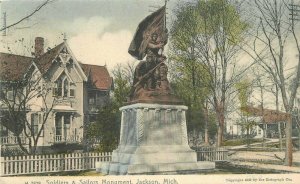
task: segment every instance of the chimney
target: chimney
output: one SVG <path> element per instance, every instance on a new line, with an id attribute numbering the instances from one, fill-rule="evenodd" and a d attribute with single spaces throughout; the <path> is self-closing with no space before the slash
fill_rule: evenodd
<path id="1" fill-rule="evenodd" d="M 37 58 L 44 54 L 44 38 L 40 37 L 36 37 L 35 40 L 35 57 Z"/>

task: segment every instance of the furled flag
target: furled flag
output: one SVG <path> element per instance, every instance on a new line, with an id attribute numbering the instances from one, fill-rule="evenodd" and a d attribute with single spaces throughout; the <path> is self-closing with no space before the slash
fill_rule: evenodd
<path id="1" fill-rule="evenodd" d="M 139 60 L 141 60 L 145 57 L 147 45 L 151 38 L 151 34 L 153 33 L 157 33 L 159 37 L 163 37 L 165 33 L 165 21 L 166 7 L 164 6 L 159 9 L 148 16 L 138 25 L 136 32 L 131 43 L 129 47 L 128 52 L 130 54 L 134 57 Z"/>

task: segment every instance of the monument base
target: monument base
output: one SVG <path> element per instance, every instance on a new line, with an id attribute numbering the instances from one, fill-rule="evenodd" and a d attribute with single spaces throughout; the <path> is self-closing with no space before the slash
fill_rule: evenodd
<path id="1" fill-rule="evenodd" d="M 136 151 L 123 152 L 129 148 L 119 148 L 113 152 L 112 157 L 112 162 L 108 163 L 101 163 L 102 165 L 96 171 L 106 174 L 118 175 L 131 174 L 159 174 L 171 172 L 172 173 L 176 173 L 186 171 L 194 171 L 211 169 L 215 168 L 215 162 L 197 162 L 196 153 L 189 148 L 182 146 L 167 146 L 163 147 L 157 146 L 144 146 L 136 148 L 132 148 L 133 150 L 136 149 Z"/>
<path id="2" fill-rule="evenodd" d="M 117 149 L 112 152 L 112 161 L 109 163 L 104 163 L 96 169 L 99 172 L 106 174 L 135 174 L 158 173 L 172 172 L 193 171 L 204 169 L 214 169 L 216 165 L 212 162 L 197 162 L 197 156 L 195 151 L 188 146 L 185 112 L 188 107 L 181 105 L 169 105 L 153 104 L 139 103 L 126 106 L 119 109 L 122 111 L 122 118 L 120 136 L 120 143 Z"/>

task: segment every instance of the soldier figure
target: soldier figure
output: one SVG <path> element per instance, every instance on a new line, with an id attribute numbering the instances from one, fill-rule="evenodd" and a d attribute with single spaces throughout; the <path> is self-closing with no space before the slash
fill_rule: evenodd
<path id="1" fill-rule="evenodd" d="M 161 62 L 163 62 L 166 58 L 164 55 L 160 54 L 159 55 L 160 49 L 164 49 L 163 48 L 166 43 L 164 42 L 159 42 L 157 41 L 158 37 L 158 33 L 154 33 L 151 35 L 151 39 L 148 44 L 146 50 L 146 56 L 147 54 L 146 61 L 146 65 L 147 71 L 149 71 L 153 69 L 155 67 Z M 153 73 L 148 79 L 147 84 L 147 89 L 150 90 L 154 90 L 156 86 L 156 82 L 154 72 Z"/>

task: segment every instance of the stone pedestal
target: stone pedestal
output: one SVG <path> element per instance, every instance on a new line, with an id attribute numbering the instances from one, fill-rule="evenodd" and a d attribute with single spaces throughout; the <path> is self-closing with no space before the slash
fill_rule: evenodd
<path id="1" fill-rule="evenodd" d="M 112 162 L 108 163 L 102 163 L 101 168 L 96 169 L 102 173 L 111 174 L 137 174 L 150 173 L 173 172 L 206 169 L 210 169 L 214 168 L 214 163 L 206 163 L 206 167 L 203 167 L 197 163 L 197 159 L 196 152 L 190 149 L 188 145 L 187 134 L 185 111 L 187 110 L 187 107 L 182 105 L 167 105 L 140 103 L 129 105 L 120 108 L 122 115 L 120 138 L 120 142 L 118 148 L 112 152 Z"/>

